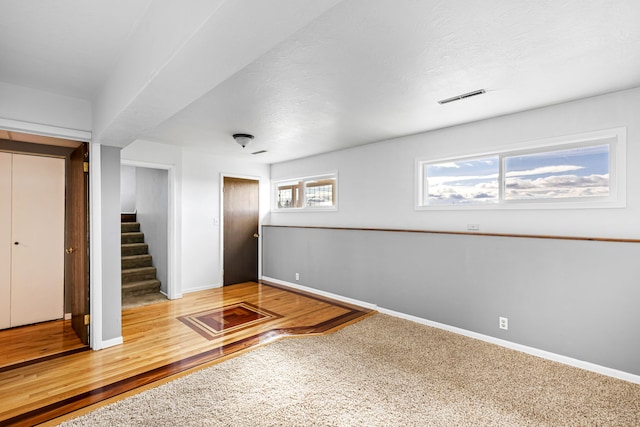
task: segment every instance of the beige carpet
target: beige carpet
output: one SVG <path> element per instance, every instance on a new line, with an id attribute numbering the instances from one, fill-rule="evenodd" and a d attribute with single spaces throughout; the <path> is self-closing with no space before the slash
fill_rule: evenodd
<path id="1" fill-rule="evenodd" d="M 462 336 L 384 315 L 377 314 L 328 336 L 285 339 L 100 409 L 65 423 L 67 426 L 438 426 L 640 426 L 640 386 L 545 360 Z"/>

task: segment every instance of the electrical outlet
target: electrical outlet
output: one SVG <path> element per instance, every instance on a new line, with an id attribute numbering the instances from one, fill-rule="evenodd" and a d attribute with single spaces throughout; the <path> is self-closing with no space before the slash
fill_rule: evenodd
<path id="1" fill-rule="evenodd" d="M 300 276 L 299 273 L 295 273 L 295 278 L 298 282 L 300 280 Z"/>
<path id="2" fill-rule="evenodd" d="M 480 225 L 478 224 L 467 224 L 467 230 L 470 231 L 479 231 L 480 229 Z"/>
<path id="3" fill-rule="evenodd" d="M 508 318 L 504 317 L 499 317 L 499 328 L 504 330 L 508 330 Z"/>

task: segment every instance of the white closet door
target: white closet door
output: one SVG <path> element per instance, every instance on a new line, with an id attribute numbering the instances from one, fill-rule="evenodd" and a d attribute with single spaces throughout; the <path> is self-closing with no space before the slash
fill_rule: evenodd
<path id="1" fill-rule="evenodd" d="M 12 155 L 8 153 L 0 153 L 0 330 L 11 326 L 10 321 L 11 269 L 11 200 L 11 185 L 12 179 L 11 168 Z"/>
<path id="2" fill-rule="evenodd" d="M 64 229 L 65 167 L 63 159 L 13 154 L 12 204 L 12 236 L 11 240 L 12 256 L 11 289 L 11 326 L 15 326 L 62 318 L 64 314 Z"/>

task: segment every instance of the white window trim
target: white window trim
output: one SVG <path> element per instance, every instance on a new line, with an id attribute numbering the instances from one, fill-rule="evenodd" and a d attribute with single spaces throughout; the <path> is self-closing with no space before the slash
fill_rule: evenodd
<path id="1" fill-rule="evenodd" d="M 431 157 L 419 158 L 415 160 L 415 210 L 425 211 L 444 210 L 512 210 L 527 209 L 531 210 L 542 209 L 583 209 L 626 208 L 626 153 L 627 127 L 614 128 L 525 142 L 511 145 L 507 148 L 503 147 L 499 149 L 448 157 Z M 605 198 L 566 199 L 542 200 L 501 200 L 497 203 L 487 204 L 449 205 L 432 205 L 424 204 L 424 165 L 428 163 L 436 163 L 478 158 L 497 155 L 501 157 L 499 168 L 500 177 L 503 175 L 503 161 L 502 156 L 511 156 L 538 152 L 546 148 L 552 150 L 561 150 L 570 146 L 590 145 L 600 140 L 615 138 L 615 142 L 611 142 L 609 155 L 610 195 Z M 504 180 L 500 178 L 500 197 L 504 194 Z"/>
<path id="2" fill-rule="evenodd" d="M 272 181 L 271 193 L 271 211 L 279 213 L 292 212 L 333 212 L 338 210 L 339 193 L 338 188 L 339 184 L 338 173 L 337 171 L 331 171 L 302 177 L 284 178 L 280 178 L 276 181 Z M 321 179 L 326 179 L 328 178 L 334 178 L 336 181 L 334 199 L 335 197 L 335 202 L 334 206 L 320 207 L 310 207 L 304 206 L 304 198 L 303 201 L 303 206 L 298 208 L 278 208 L 277 199 L 277 189 L 279 184 L 294 181 L 309 181 Z M 305 197 L 304 190 L 303 192 L 303 197 Z"/>

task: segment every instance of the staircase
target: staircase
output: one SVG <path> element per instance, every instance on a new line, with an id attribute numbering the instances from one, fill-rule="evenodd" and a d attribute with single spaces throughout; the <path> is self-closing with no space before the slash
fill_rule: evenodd
<path id="1" fill-rule="evenodd" d="M 156 268 L 152 266 L 152 258 L 148 251 L 148 246 L 144 241 L 144 234 L 140 230 L 140 225 L 136 219 L 136 213 L 132 214 L 121 214 L 121 257 L 122 279 L 122 293 L 123 307 L 127 300 L 135 299 L 136 297 L 149 294 L 159 294 L 161 283 L 156 277 Z"/>

